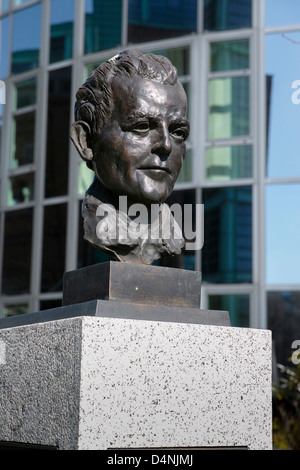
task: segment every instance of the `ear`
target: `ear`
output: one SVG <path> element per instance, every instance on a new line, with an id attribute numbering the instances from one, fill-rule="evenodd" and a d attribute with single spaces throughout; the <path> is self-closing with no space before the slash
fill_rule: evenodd
<path id="1" fill-rule="evenodd" d="M 73 123 L 71 127 L 70 137 L 74 145 L 82 159 L 90 166 L 93 159 L 93 153 L 92 149 L 88 147 L 88 142 L 90 139 L 91 131 L 89 126 L 86 122 L 82 121 L 78 121 Z"/>

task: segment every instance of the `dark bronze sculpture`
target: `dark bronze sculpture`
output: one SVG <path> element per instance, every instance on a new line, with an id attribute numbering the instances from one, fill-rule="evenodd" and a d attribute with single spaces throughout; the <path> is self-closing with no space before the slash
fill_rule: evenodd
<path id="1" fill-rule="evenodd" d="M 181 230 L 164 202 L 172 191 L 182 165 L 186 150 L 185 141 L 189 134 L 189 125 L 186 115 L 186 96 L 183 88 L 177 79 L 177 71 L 166 57 L 127 50 L 100 65 L 90 76 L 77 93 L 75 111 L 75 122 L 72 126 L 71 138 L 81 157 L 95 173 L 94 181 L 87 191 L 83 202 L 84 238 L 94 246 L 110 253 L 115 259 L 125 262 L 151 264 L 154 260 L 166 255 L 179 254 L 184 245 Z"/>

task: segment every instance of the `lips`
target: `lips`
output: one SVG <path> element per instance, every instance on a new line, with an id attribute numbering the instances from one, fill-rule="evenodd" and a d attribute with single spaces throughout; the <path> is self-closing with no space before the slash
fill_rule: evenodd
<path id="1" fill-rule="evenodd" d="M 165 167 L 164 167 L 153 165 L 154 166 L 149 166 L 141 167 L 138 169 L 145 171 L 155 171 L 159 172 L 161 171 L 165 172 L 169 174 L 171 174 L 171 170 L 169 168 Z"/>

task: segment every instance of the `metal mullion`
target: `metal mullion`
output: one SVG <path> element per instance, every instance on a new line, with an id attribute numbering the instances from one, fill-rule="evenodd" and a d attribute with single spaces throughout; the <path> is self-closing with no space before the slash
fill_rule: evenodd
<path id="1" fill-rule="evenodd" d="M 233 40 L 246 39 L 253 35 L 253 31 L 252 28 L 242 28 L 240 29 L 234 29 L 223 31 L 204 31 L 204 35 L 206 39 L 210 42 L 221 42 Z"/>
<path id="2" fill-rule="evenodd" d="M 250 73 L 251 75 L 250 69 L 237 69 L 239 70 L 234 70 L 215 72 L 209 72 L 208 77 L 208 79 L 215 79 L 232 78 L 250 76 Z"/>
<path id="3" fill-rule="evenodd" d="M 255 290 L 254 305 L 252 314 L 254 323 L 257 328 L 266 328 L 267 324 L 267 316 L 265 286 L 265 191 L 264 180 L 265 176 L 266 122 L 265 57 L 264 46 L 265 38 L 264 28 L 265 18 L 265 2 L 261 0 L 253 0 L 253 26 L 255 33 L 252 44 L 253 89 L 252 106 L 254 106 L 253 115 L 254 155 L 256 156 L 255 168 L 255 183 L 253 187 L 253 282 L 256 287 Z"/>
<path id="4" fill-rule="evenodd" d="M 38 310 L 39 306 L 39 294 L 41 282 L 42 258 L 43 234 L 43 223 L 44 217 L 43 208 L 43 204 L 45 181 L 45 174 L 47 135 L 47 116 L 48 80 L 48 74 L 46 69 L 49 58 L 50 19 L 50 2 L 45 0 L 42 4 L 42 28 L 40 62 L 40 67 L 37 78 L 37 89 L 36 134 L 35 161 L 36 165 L 35 180 L 35 203 L 34 210 L 32 259 L 31 280 L 31 293 L 32 297 L 31 306 L 34 310 Z"/>
<path id="5" fill-rule="evenodd" d="M 67 209 L 67 222 L 66 239 L 65 262 L 65 266 L 66 272 L 77 268 L 77 252 L 78 216 L 77 187 L 78 173 L 76 153 L 74 146 L 70 143 L 68 156 L 69 160 L 68 186 Z M 85 16 L 84 2 L 81 0 L 76 0 L 75 7 L 75 16 L 73 40 L 73 55 L 74 59 L 72 65 L 71 95 L 70 112 L 70 128 L 73 121 L 73 112 L 76 93 L 83 81 L 84 68 L 82 62 L 82 57 L 84 53 L 84 38 Z"/>
<path id="6" fill-rule="evenodd" d="M 230 187 L 251 186 L 252 188 L 254 182 L 253 178 L 234 178 L 236 179 L 220 180 L 207 180 L 203 183 L 203 187 L 206 188 L 219 188 Z"/>
<path id="7" fill-rule="evenodd" d="M 265 29 L 265 33 L 268 34 L 273 34 L 287 32 L 300 32 L 300 23 L 292 25 L 274 26 L 266 27 Z"/>
<path id="8" fill-rule="evenodd" d="M 35 105 L 32 105 L 24 107 L 19 109 L 13 110 L 12 114 L 12 118 L 25 114 L 32 113 L 32 112 L 36 112 L 37 108 L 37 107 L 36 103 Z"/>
<path id="9" fill-rule="evenodd" d="M 128 4 L 128 0 L 123 0 L 122 5 L 122 33 L 121 40 L 122 46 L 126 46 L 127 45 L 128 29 L 128 10 L 129 6 Z"/>

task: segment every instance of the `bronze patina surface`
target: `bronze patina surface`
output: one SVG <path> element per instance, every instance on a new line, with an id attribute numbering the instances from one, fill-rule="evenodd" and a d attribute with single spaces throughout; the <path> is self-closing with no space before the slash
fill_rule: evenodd
<path id="1" fill-rule="evenodd" d="M 166 57 L 128 50 L 119 54 L 98 67 L 76 93 L 75 120 L 71 130 L 71 138 L 80 156 L 95 173 L 94 181 L 86 193 L 83 203 L 82 210 L 84 221 L 84 238 L 97 248 L 110 253 L 113 259 L 124 262 L 152 264 L 154 260 L 166 255 L 179 254 L 184 245 L 181 229 L 176 222 L 165 201 L 172 191 L 182 166 L 186 150 L 185 142 L 189 134 L 189 123 L 186 116 L 187 101 L 184 89 L 178 80 L 176 69 Z M 120 206 L 120 196 L 126 199 L 126 208 Z M 141 206 L 145 209 L 142 214 L 138 210 Z"/>

